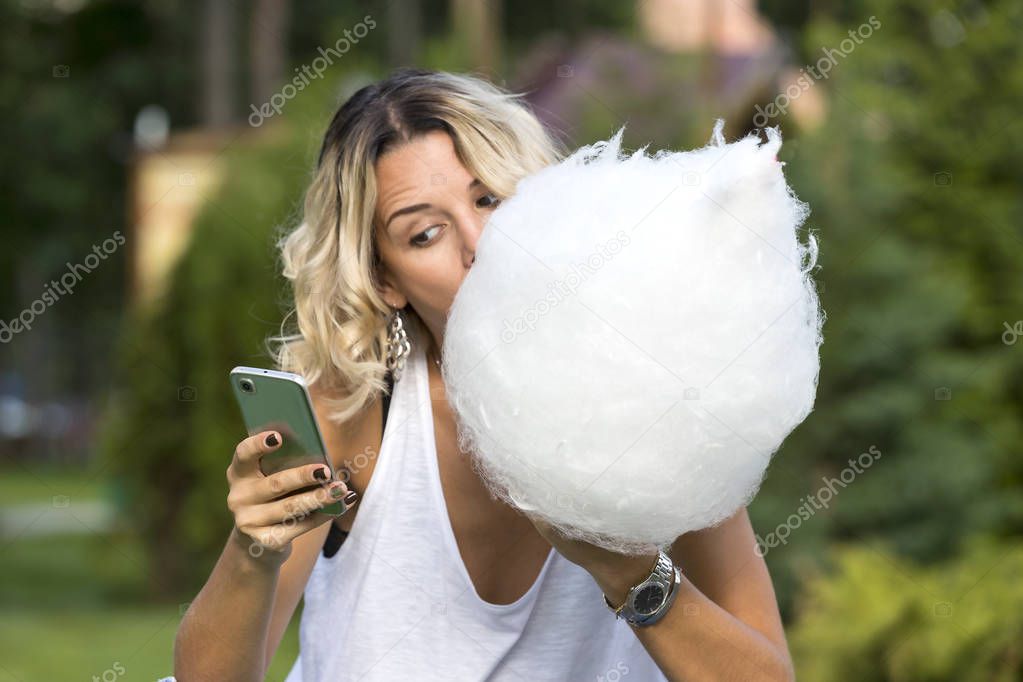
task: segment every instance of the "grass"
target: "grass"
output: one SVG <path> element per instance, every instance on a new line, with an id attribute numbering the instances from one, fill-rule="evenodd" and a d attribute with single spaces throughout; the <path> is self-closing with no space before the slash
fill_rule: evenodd
<path id="1" fill-rule="evenodd" d="M 0 475 L 0 500 L 4 506 L 34 503 L 50 504 L 54 496 L 64 495 L 70 498 L 71 502 L 99 500 L 110 496 L 110 492 L 103 478 L 77 470 L 46 465 L 32 467 L 20 466 L 5 467 Z"/>
<path id="2" fill-rule="evenodd" d="M 65 610 L 4 610 L 4 617 L 0 621 L 0 682 L 32 682 L 39 680 L 107 679 L 152 681 L 173 674 L 172 658 L 173 644 L 180 617 L 179 608 L 174 606 L 119 607 Z M 284 679 L 298 654 L 297 617 L 289 627 L 265 679 L 276 682 Z"/>
<path id="3" fill-rule="evenodd" d="M 36 536 L 26 533 L 0 541 L 0 682 L 33 682 L 37 680 L 155 680 L 172 674 L 173 643 L 181 616 L 180 604 L 152 604 L 147 598 L 146 561 L 138 542 L 125 533 L 96 532 L 83 529 L 83 533 Z M 51 504 L 53 495 L 67 495 L 73 503 L 105 498 L 104 482 L 72 471 L 54 470 L 28 472 L 23 469 L 6 469 L 0 479 L 0 497 L 4 507 L 27 504 Z M 292 621 L 265 679 L 273 681 L 284 680 L 298 653 L 298 611 Z M 181 595 L 181 603 L 186 603 L 195 595 Z"/>

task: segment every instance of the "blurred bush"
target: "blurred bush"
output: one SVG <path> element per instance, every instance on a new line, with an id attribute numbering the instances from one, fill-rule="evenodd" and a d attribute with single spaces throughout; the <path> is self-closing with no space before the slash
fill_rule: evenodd
<path id="1" fill-rule="evenodd" d="M 1019 263 L 1023 257 L 1023 149 L 1018 111 L 1023 107 L 1023 7 L 1008 1 L 937 11 L 924 1 L 862 0 L 857 21 L 880 18 L 879 27 L 812 87 L 825 89 L 829 110 L 822 127 L 798 134 L 790 119 L 772 120 L 786 130 L 781 156 L 794 189 L 813 209 L 808 224 L 822 239 L 819 274 L 827 316 L 817 409 L 784 445 L 752 510 L 757 530 L 765 532 L 794 513 L 806 497 L 873 445 L 882 456 L 768 556 L 780 599 L 788 613 L 805 568 L 819 566 L 829 543 L 882 539 L 899 555 L 922 562 L 955 557 L 970 536 L 988 533 L 1005 538 L 1023 532 L 1023 461 L 1013 456 L 1023 438 L 1023 344 L 1003 342 L 1004 327 L 1023 316 Z M 177 270 L 166 298 L 155 311 L 136 311 L 123 329 L 117 391 L 108 410 L 102 447 L 107 461 L 131 496 L 127 507 L 149 547 L 154 585 L 164 591 L 202 585 L 230 527 L 224 471 L 244 431 L 226 380 L 231 366 L 269 364 L 262 341 L 276 330 L 287 307 L 273 249 L 277 226 L 294 223 L 319 139 L 338 101 L 332 85 L 320 82 L 289 103 L 279 128 L 282 134 L 255 148 L 230 147 L 229 180 L 200 217 L 192 246 Z M 818 13 L 803 33 L 804 52 L 818 58 L 823 48 L 837 49 L 853 26 Z M 608 135 L 607 107 L 593 101 L 594 115 L 579 122 L 588 142 Z M 691 144 L 705 143 L 711 117 Z"/>
<path id="2" fill-rule="evenodd" d="M 817 562 L 828 542 L 884 539 L 900 554 L 925 562 L 954 556 L 969 535 L 988 531 L 1007 537 L 1023 532 L 1023 461 L 1017 456 L 1023 437 L 1023 344 L 1003 342 L 1006 326 L 1023 317 L 1020 264 L 1023 260 L 1023 130 L 1017 113 L 1023 106 L 1023 6 L 1005 1 L 941 11 L 925 1 L 866 0 L 857 22 L 840 24 L 821 17 L 808 25 L 804 51 L 820 58 L 823 48 L 837 49 L 857 23 L 875 14 L 881 25 L 813 87 L 827 89 L 828 115 L 820 128 L 787 138 L 779 156 L 798 195 L 812 206 L 808 223 L 820 237 L 822 303 L 827 313 L 816 411 L 798 428 L 773 463 L 763 490 L 752 509 L 758 531 L 765 532 L 796 511 L 802 500 L 873 445 L 882 453 L 876 463 L 839 491 L 831 504 L 792 533 L 787 547 L 767 555 L 786 603 L 799 589 L 798 566 Z"/>
<path id="3" fill-rule="evenodd" d="M 862 682 L 933 682 L 951 680 L 962 682 L 1006 682 L 1023 679 L 1023 565 L 1023 543 L 972 542 L 963 555 L 948 563 L 925 569 L 883 550 L 852 546 L 835 551 L 835 575 L 813 578 L 800 602 L 798 625 L 790 631 L 790 642 L 800 679 L 827 682 L 854 680 Z"/>
<path id="4" fill-rule="evenodd" d="M 276 125 L 258 145 L 232 145 L 228 151 L 226 179 L 217 196 L 210 197 L 196 223 L 191 244 L 174 272 L 170 289 L 154 309 L 134 310 L 121 332 L 117 386 L 105 415 L 101 443 L 102 456 L 127 493 L 126 508 L 148 549 L 153 590 L 167 596 L 197 589 L 206 579 L 233 525 L 226 503 L 226 472 L 236 444 L 247 435 L 228 382 L 229 371 L 236 365 L 273 367 L 263 342 L 277 332 L 290 303 L 273 243 L 300 218 L 300 202 L 316 157 L 319 131 L 326 130 L 338 91 L 330 84 L 318 83 L 289 104 L 285 118 L 265 125 Z"/>

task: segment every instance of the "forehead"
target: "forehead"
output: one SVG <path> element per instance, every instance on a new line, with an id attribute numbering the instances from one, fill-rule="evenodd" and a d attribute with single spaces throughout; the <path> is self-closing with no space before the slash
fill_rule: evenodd
<path id="1" fill-rule="evenodd" d="M 375 169 L 379 200 L 378 205 L 381 209 L 400 208 L 392 205 L 395 201 L 423 196 L 452 185 L 459 186 L 470 175 L 458 158 L 451 138 L 444 131 L 431 131 L 415 138 L 409 142 L 394 148 L 378 158 Z"/>

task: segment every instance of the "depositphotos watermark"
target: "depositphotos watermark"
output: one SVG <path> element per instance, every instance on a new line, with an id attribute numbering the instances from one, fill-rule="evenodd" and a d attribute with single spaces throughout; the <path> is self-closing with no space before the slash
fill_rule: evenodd
<path id="1" fill-rule="evenodd" d="M 831 500 L 838 494 L 836 487 L 845 488 L 855 480 L 856 476 L 862 473 L 881 457 L 882 453 L 875 445 L 871 445 L 866 452 L 861 453 L 857 458 L 848 460 L 849 465 L 842 470 L 837 478 L 824 477 L 824 484 L 815 494 L 804 498 L 799 508 L 764 538 L 757 535 L 754 551 L 758 556 L 764 557 L 770 549 L 786 544 L 790 534 L 801 526 L 802 522 L 810 519 L 820 509 L 826 509 Z"/>
<path id="2" fill-rule="evenodd" d="M 111 667 L 107 669 L 100 675 L 92 675 L 92 680 L 95 682 L 113 682 L 118 679 L 126 673 L 126 667 L 118 661 L 114 661 Z"/>
<path id="3" fill-rule="evenodd" d="M 279 551 L 280 543 L 278 542 L 289 529 L 322 507 L 317 501 L 307 502 L 292 500 L 286 501 L 287 513 L 282 521 L 272 526 L 258 537 L 250 536 L 255 540 L 248 546 L 248 554 L 254 558 L 259 558 L 266 550 Z M 247 532 L 242 527 L 242 532 Z M 320 487 L 326 487 L 325 483 Z"/>
<path id="4" fill-rule="evenodd" d="M 800 69 L 800 76 L 764 108 L 757 104 L 753 123 L 755 127 L 765 127 L 772 118 L 784 115 L 791 103 L 812 87 L 816 81 L 829 78 L 830 72 L 838 63 L 836 56 L 840 56 L 844 59 L 877 30 L 881 28 L 881 22 L 873 15 L 855 30 L 848 30 L 849 37 L 840 41 L 838 49 L 822 48 L 823 55 L 815 63 Z"/>
<path id="5" fill-rule="evenodd" d="M 614 237 L 598 247 L 599 252 L 591 253 L 583 263 L 572 265 L 572 271 L 563 279 L 556 280 L 548 285 L 548 292 L 545 297 L 528 308 L 511 321 L 504 320 L 504 328 L 500 334 L 502 342 L 509 343 L 526 331 L 535 329 L 537 321 L 563 300 L 574 293 L 586 278 L 601 268 L 626 246 L 632 242 L 625 230 L 619 230 Z"/>
<path id="6" fill-rule="evenodd" d="M 92 253 L 84 258 L 82 263 L 73 264 L 66 262 L 67 271 L 57 280 L 51 280 L 39 298 L 35 300 L 16 317 L 9 321 L 0 320 L 0 343 L 9 343 L 16 333 L 31 329 L 36 317 L 43 313 L 63 296 L 73 293 L 74 286 L 85 278 L 80 272 L 91 273 L 104 260 L 126 242 L 125 238 L 118 229 L 98 246 L 93 244 Z"/>
<path id="7" fill-rule="evenodd" d="M 1023 336 L 1023 320 L 1017 320 L 1012 326 L 1006 321 L 1002 323 L 1005 329 L 1001 336 L 1002 342 L 1006 345 L 1015 345 L 1019 338 Z"/>
<path id="8" fill-rule="evenodd" d="M 285 104 L 308 86 L 313 79 L 322 78 L 325 71 L 334 64 L 334 59 L 339 59 L 372 30 L 378 26 L 371 15 L 367 15 L 350 30 L 345 28 L 343 37 L 338 39 L 332 48 L 318 47 L 319 56 L 310 63 L 294 69 L 297 74 L 266 102 L 259 107 L 254 104 L 250 105 L 252 112 L 248 118 L 249 125 L 259 127 L 268 119 L 281 113 Z"/>
<path id="9" fill-rule="evenodd" d="M 630 670 L 629 666 L 624 661 L 620 661 L 616 663 L 614 667 L 610 668 L 603 674 L 597 675 L 595 682 L 617 682 L 629 674 Z"/>

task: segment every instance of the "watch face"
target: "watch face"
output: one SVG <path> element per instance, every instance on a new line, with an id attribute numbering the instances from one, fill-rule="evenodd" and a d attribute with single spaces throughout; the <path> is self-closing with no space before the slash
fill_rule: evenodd
<path id="1" fill-rule="evenodd" d="M 634 602 L 634 607 L 637 613 L 644 615 L 649 615 L 658 609 L 664 601 L 665 593 L 664 589 L 658 585 L 648 585 L 637 593 Z"/>

